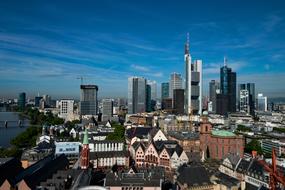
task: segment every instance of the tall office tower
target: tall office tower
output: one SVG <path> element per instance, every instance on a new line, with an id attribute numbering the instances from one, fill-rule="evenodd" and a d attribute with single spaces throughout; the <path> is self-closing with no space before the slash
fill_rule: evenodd
<path id="1" fill-rule="evenodd" d="M 146 112 L 150 112 L 153 111 L 151 105 L 151 100 L 152 102 L 151 95 L 152 90 L 151 85 L 147 84 L 146 87 Z"/>
<path id="2" fill-rule="evenodd" d="M 21 110 L 24 110 L 26 103 L 26 94 L 27 93 L 23 92 L 19 94 L 18 105 Z"/>
<path id="3" fill-rule="evenodd" d="M 182 84 L 182 78 L 181 74 L 175 73 L 175 72 L 171 74 L 170 79 L 169 93 L 169 97 L 173 99 L 173 90 L 176 89 L 183 89 Z"/>
<path id="4" fill-rule="evenodd" d="M 59 115 L 57 116 L 66 120 L 71 120 L 73 116 L 74 106 L 74 100 L 65 99 L 61 99 L 63 100 L 58 101 L 57 106 L 59 110 Z"/>
<path id="5" fill-rule="evenodd" d="M 102 102 L 102 121 L 106 121 L 111 120 L 111 119 L 113 115 L 113 100 L 111 99 L 103 99 Z"/>
<path id="6" fill-rule="evenodd" d="M 185 74 L 186 81 L 185 88 L 185 110 L 187 114 L 191 113 L 198 114 L 202 114 L 202 60 L 195 60 L 192 64 L 192 59 L 190 54 L 189 45 L 189 34 L 187 34 L 187 41 L 185 45 L 185 53 L 184 58 L 186 71 Z"/>
<path id="7" fill-rule="evenodd" d="M 43 99 L 46 107 L 47 105 L 49 107 L 51 104 L 51 97 L 48 95 L 43 95 Z"/>
<path id="8" fill-rule="evenodd" d="M 36 96 L 35 99 L 35 107 L 39 107 L 40 105 L 40 100 L 44 97 L 39 96 Z"/>
<path id="9" fill-rule="evenodd" d="M 219 94 L 219 82 L 214 80 L 211 80 L 209 84 L 209 99 L 211 106 L 212 109 L 211 110 L 207 110 L 214 113 L 216 113 L 216 104 L 217 100 L 216 97 L 218 92 Z"/>
<path id="10" fill-rule="evenodd" d="M 152 100 L 156 101 L 157 99 L 157 85 L 156 81 L 153 81 L 149 80 L 148 79 L 147 84 L 150 85 L 151 89 L 151 100 Z"/>
<path id="11" fill-rule="evenodd" d="M 83 115 L 96 115 L 98 112 L 98 99 L 97 101 L 98 86 L 96 85 L 80 85 L 81 92 L 80 99 L 80 106 L 79 104 L 80 110 L 80 114 Z"/>
<path id="12" fill-rule="evenodd" d="M 169 98 L 169 82 L 165 82 L 161 84 L 161 101 L 164 99 Z"/>
<path id="13" fill-rule="evenodd" d="M 253 83 L 249 83 L 245 84 L 239 84 L 238 88 L 238 92 L 239 110 L 242 111 L 243 111 L 252 115 L 254 115 L 255 105 L 255 84 Z"/>
<path id="14" fill-rule="evenodd" d="M 146 79 L 141 77 L 129 77 L 128 80 L 128 113 L 131 114 L 139 113 L 147 111 L 146 110 Z"/>
<path id="15" fill-rule="evenodd" d="M 174 89 L 173 94 L 173 109 L 176 114 L 184 114 L 184 89 Z"/>
<path id="16" fill-rule="evenodd" d="M 264 94 L 259 93 L 257 97 L 257 110 L 260 111 L 268 111 L 267 106 L 267 97 L 265 96 L 262 95 Z"/>
<path id="17" fill-rule="evenodd" d="M 227 66 L 227 61 L 225 57 L 224 60 L 224 65 L 220 70 L 220 86 L 221 94 L 225 95 L 228 100 L 227 101 L 228 105 L 227 106 L 227 112 L 236 112 L 236 73 L 231 71 L 233 70 Z"/>

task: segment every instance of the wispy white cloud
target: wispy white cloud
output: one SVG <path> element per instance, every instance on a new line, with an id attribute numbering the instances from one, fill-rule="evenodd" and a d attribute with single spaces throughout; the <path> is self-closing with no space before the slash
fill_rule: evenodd
<path id="1" fill-rule="evenodd" d="M 149 71 L 149 68 L 147 67 L 134 64 L 132 64 L 131 67 L 132 68 L 138 71 L 142 71 L 145 72 Z"/>

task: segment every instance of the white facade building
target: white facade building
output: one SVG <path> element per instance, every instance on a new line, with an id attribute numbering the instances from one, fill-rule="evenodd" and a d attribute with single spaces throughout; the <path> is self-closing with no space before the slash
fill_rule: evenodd
<path id="1" fill-rule="evenodd" d="M 189 36 L 187 36 L 187 42 L 185 46 L 185 53 L 184 57 L 185 65 L 186 72 L 185 73 L 186 82 L 185 87 L 185 110 L 187 114 L 191 113 L 193 111 L 194 115 L 196 113 L 200 115 L 202 114 L 202 64 L 202 60 L 195 60 L 192 64 L 192 58 L 190 54 L 189 45 Z"/>
<path id="2" fill-rule="evenodd" d="M 264 94 L 259 93 L 257 99 L 257 110 L 260 111 L 265 111 L 269 110 L 267 108 L 267 97 L 265 96 L 262 95 Z"/>
<path id="3" fill-rule="evenodd" d="M 66 120 L 72 120 L 73 116 L 74 106 L 74 100 L 63 99 L 63 100 L 58 101 L 57 104 L 59 111 L 58 117 L 62 118 Z"/>

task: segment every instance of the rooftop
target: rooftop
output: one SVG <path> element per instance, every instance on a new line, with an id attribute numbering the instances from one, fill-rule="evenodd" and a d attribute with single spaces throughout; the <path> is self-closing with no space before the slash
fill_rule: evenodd
<path id="1" fill-rule="evenodd" d="M 212 135 L 216 136 L 225 137 L 234 137 L 237 136 L 233 133 L 229 131 L 223 130 L 212 130 Z"/>

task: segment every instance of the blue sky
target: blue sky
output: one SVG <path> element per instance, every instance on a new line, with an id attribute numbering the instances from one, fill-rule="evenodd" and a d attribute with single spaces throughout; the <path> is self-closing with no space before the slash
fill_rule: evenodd
<path id="1" fill-rule="evenodd" d="M 140 1 L 136 0 L 124 1 L 115 0 L 93 1 L 80 0 L 74 1 L 67 0 L 57 1 L 30 0 L 22 1 L 7 0 L 0 2 L 0 97 L 16 97 L 19 92 L 24 91 L 31 97 L 37 94 L 49 94 L 56 97 L 78 98 L 80 81 L 75 78 L 81 76 L 86 77 L 85 82 L 97 84 L 99 88 L 99 96 L 104 97 L 127 97 L 127 77 L 132 76 L 143 76 L 159 83 L 167 81 L 171 72 L 178 72 L 184 74 L 184 45 L 186 38 L 186 33 L 190 32 L 190 51 L 193 59 L 203 59 L 204 92 L 207 96 L 209 79 L 219 79 L 219 68 L 223 63 L 223 56 L 227 57 L 229 66 L 237 73 L 238 82 L 256 82 L 256 92 L 262 92 L 269 97 L 284 97 L 285 93 L 285 46 L 285 1 L 248 0 L 240 1 L 204 0 L 200 1 L 180 0 L 148 0 Z"/>

